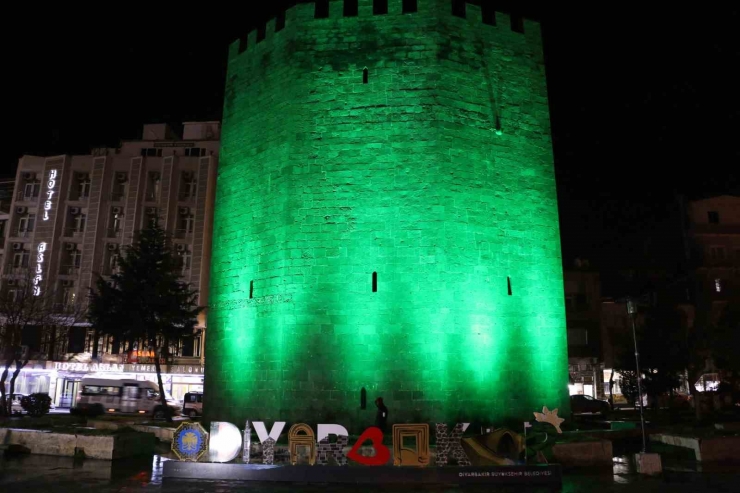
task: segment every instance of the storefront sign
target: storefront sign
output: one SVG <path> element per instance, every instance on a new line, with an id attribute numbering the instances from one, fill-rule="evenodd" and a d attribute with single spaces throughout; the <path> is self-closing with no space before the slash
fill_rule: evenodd
<path id="1" fill-rule="evenodd" d="M 156 373 L 156 365 L 152 364 L 131 364 L 109 363 L 87 363 L 65 362 L 54 362 L 54 369 L 59 371 L 82 372 L 104 372 L 127 373 Z M 161 373 L 203 375 L 204 371 L 204 367 L 199 365 L 161 365 Z"/>

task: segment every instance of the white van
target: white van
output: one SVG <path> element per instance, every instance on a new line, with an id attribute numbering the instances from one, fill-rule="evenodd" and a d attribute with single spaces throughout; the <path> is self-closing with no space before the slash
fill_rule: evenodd
<path id="1" fill-rule="evenodd" d="M 87 378 L 82 379 L 76 406 L 76 411 L 85 414 L 122 413 L 132 413 L 150 415 L 156 418 L 166 417 L 161 402 L 158 385 L 150 381 L 140 381 L 132 379 L 115 379 Z M 181 412 L 182 406 L 165 392 L 166 401 L 174 416 Z"/>

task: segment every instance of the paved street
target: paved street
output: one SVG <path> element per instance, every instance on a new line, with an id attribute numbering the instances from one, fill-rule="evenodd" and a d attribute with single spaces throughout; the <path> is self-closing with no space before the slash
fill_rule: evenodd
<path id="1" fill-rule="evenodd" d="M 166 492 L 189 493 L 212 492 L 225 493 L 246 491 L 258 493 L 267 492 L 350 492 L 355 493 L 370 492 L 377 493 L 378 487 L 336 487 L 321 485 L 267 484 L 222 482 L 161 481 L 161 463 L 168 459 L 157 455 L 151 460 L 119 461 L 115 463 L 89 460 L 76 462 L 72 459 L 46 456 L 25 456 L 0 459 L 0 491 L 34 493 L 93 491 L 97 493 L 125 493 Z M 669 492 L 673 493 L 734 492 L 740 482 L 740 475 L 735 468 L 716 467 L 708 472 L 696 472 L 691 465 L 671 465 L 669 470 L 660 478 L 648 478 L 635 475 L 625 465 L 615 464 L 614 475 L 607 472 L 597 474 L 565 473 L 562 491 L 572 493 L 593 493 L 625 492 L 634 493 Z M 451 492 L 462 491 L 491 491 L 486 489 L 447 487 L 441 486 L 423 491 Z M 383 491 L 389 493 L 419 491 L 423 489 L 403 487 L 383 487 Z M 498 488 L 496 491 L 522 491 L 522 488 Z M 540 488 L 533 488 L 525 490 L 535 492 L 549 490 Z"/>

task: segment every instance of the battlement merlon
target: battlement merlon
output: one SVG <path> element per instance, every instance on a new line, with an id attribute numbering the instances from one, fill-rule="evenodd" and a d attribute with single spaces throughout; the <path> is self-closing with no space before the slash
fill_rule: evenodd
<path id="1" fill-rule="evenodd" d="M 260 45 L 270 45 L 275 38 L 284 36 L 283 32 L 295 29 L 295 24 L 347 22 L 400 15 L 414 16 L 419 15 L 433 15 L 438 17 L 444 15 L 461 22 L 466 22 L 471 26 L 482 25 L 496 31 L 498 35 L 508 32 L 517 37 L 524 37 L 526 42 L 535 45 L 541 50 L 541 39 L 540 22 L 533 20 L 522 18 L 523 33 L 512 31 L 511 14 L 495 11 L 495 25 L 484 24 L 481 6 L 466 3 L 465 19 L 452 15 L 452 0 L 419 0 L 417 13 L 402 14 L 402 0 L 388 0 L 388 14 L 373 15 L 373 0 L 359 0 L 358 16 L 344 17 L 344 0 L 329 0 L 329 16 L 325 18 L 315 18 L 315 2 L 301 3 L 295 5 L 284 12 L 284 26 L 278 31 L 277 18 L 269 19 L 264 27 L 264 39 L 258 40 L 259 28 L 252 31 L 230 44 L 228 58 L 230 62 L 243 53 L 260 51 Z"/>

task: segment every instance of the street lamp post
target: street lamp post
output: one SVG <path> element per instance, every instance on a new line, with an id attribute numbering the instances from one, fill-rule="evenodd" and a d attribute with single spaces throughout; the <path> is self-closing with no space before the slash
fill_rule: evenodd
<path id="1" fill-rule="evenodd" d="M 639 354 L 636 336 L 636 325 L 635 321 L 637 308 L 635 303 L 631 298 L 627 302 L 628 315 L 630 315 L 632 327 L 632 332 L 634 344 L 636 365 L 636 374 L 638 389 L 638 397 L 640 413 L 640 418 L 642 434 L 642 454 L 646 453 L 646 440 L 643 408 L 641 384 L 641 374 L 639 364 Z"/>

